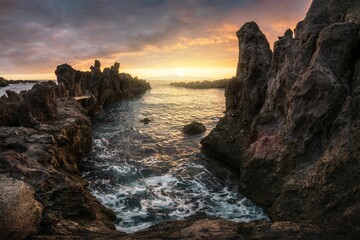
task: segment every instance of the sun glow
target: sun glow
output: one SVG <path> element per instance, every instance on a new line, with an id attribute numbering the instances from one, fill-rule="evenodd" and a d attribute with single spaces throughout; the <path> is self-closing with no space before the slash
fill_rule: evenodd
<path id="1" fill-rule="evenodd" d="M 230 78 L 236 74 L 236 68 L 129 68 L 127 69 L 122 69 L 121 72 L 125 72 L 129 73 L 133 76 L 137 76 L 144 79 L 169 80 L 174 80 L 178 79 L 185 80 L 193 80 L 204 79 L 213 80 L 225 78 Z"/>
<path id="2" fill-rule="evenodd" d="M 184 77 L 185 76 L 185 72 L 184 69 L 180 68 L 179 68 L 177 69 L 176 70 L 176 75 L 180 77 Z"/>

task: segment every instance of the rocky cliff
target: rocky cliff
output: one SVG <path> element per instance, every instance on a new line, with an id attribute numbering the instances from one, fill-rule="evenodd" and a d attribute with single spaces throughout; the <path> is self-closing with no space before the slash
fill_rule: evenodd
<path id="1" fill-rule="evenodd" d="M 118 73 L 119 64 L 115 64 L 113 68 L 102 72 L 98 69 L 88 72 L 81 72 L 73 69 L 68 65 L 62 65 L 57 68 L 58 86 L 53 82 L 45 82 L 34 85 L 32 89 L 19 94 L 7 90 L 7 96 L 0 97 L 0 228 L 0 239 L 22 239 L 32 234 L 32 238 L 42 237 L 46 240 L 51 235 L 56 235 L 58 239 L 68 235 L 76 235 L 78 239 L 95 238 L 98 234 L 103 239 L 123 235 L 115 230 L 113 223 L 115 216 L 113 212 L 103 207 L 87 189 L 87 182 L 78 175 L 77 162 L 90 150 L 92 142 L 91 124 L 88 116 L 100 109 L 105 103 L 138 95 L 150 88 L 149 84 L 144 81 L 134 79 L 129 75 Z M 88 108 L 84 108 L 73 97 L 88 94 L 87 102 L 81 103 Z"/>
<path id="2" fill-rule="evenodd" d="M 240 191 L 265 209 L 272 220 L 277 220 L 310 223 L 342 232 L 356 232 L 360 231 L 360 90 L 360 4 L 358 0 L 314 0 L 304 21 L 298 23 L 294 33 L 290 29 L 275 43 L 272 55 L 268 43 L 255 22 L 247 23 L 237 33 L 240 51 L 237 77 L 229 86 L 226 92 L 227 111 L 216 127 L 202 142 L 204 153 L 229 164 L 239 171 Z"/>

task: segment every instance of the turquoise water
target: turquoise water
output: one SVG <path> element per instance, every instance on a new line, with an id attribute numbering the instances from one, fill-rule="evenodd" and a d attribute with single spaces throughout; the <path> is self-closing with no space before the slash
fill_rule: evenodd
<path id="1" fill-rule="evenodd" d="M 92 150 L 80 164 L 83 176 L 90 182 L 89 188 L 102 204 L 115 211 L 117 218 L 115 224 L 118 230 L 130 233 L 144 229 L 161 221 L 168 220 L 185 219 L 197 214 L 211 216 L 216 216 L 235 221 L 253 221 L 267 218 L 263 211 L 241 195 L 231 180 L 233 174 L 219 166 L 209 165 L 205 157 L 200 152 L 200 141 L 214 127 L 225 110 L 224 95 L 224 90 L 218 89 L 196 90 L 170 87 L 168 81 L 151 81 L 152 89 L 137 99 L 115 103 L 108 106 L 93 121 L 93 134 L 94 142 Z M 184 135 L 181 130 L 184 125 L 194 120 L 197 120 L 205 125 L 207 129 L 205 133 L 193 136 Z M 139 121 L 146 117 L 152 121 L 146 125 Z"/>

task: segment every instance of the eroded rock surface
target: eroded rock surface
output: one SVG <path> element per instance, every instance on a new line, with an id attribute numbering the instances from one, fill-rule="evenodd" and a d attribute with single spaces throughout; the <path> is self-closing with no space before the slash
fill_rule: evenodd
<path id="1" fill-rule="evenodd" d="M 227 111 L 214 130 L 202 142 L 205 153 L 234 166 L 240 173 L 240 191 L 265 209 L 272 220 L 291 221 L 314 224 L 342 232 L 360 232 L 360 139 L 359 96 L 360 57 L 359 24 L 360 8 L 357 0 L 314 0 L 305 20 L 298 24 L 294 34 L 290 29 L 275 43 L 270 66 L 265 42 L 251 36 L 262 36 L 253 23 L 246 24 L 238 33 L 240 50 L 237 80 L 233 82 L 226 91 Z M 258 50 L 257 57 L 252 56 Z M 247 72 L 258 72 L 252 75 Z M 245 95 L 252 92 L 256 94 Z"/>
<path id="2" fill-rule="evenodd" d="M 93 75 L 89 72 L 81 72 L 73 70 L 70 65 L 62 65 L 57 69 L 58 79 L 58 86 L 53 82 L 44 82 L 34 85 L 32 89 L 18 94 L 12 91 L 7 91 L 7 96 L 0 97 L 0 239 L 23 239 L 31 235 L 31 238 L 43 237 L 48 239 L 56 235 L 58 239 L 76 234 L 82 239 L 93 239 L 93 236 L 101 235 L 103 240 L 107 236 L 118 237 L 125 234 L 116 231 L 113 222 L 116 218 L 114 213 L 100 204 L 87 188 L 88 183 L 78 175 L 78 161 L 90 150 L 92 141 L 90 116 L 94 108 L 101 109 L 103 104 L 116 100 L 135 96 L 149 89 L 149 84 L 143 81 L 134 79 L 129 75 L 119 75 L 118 70 L 119 65 L 115 63 L 111 77 L 105 78 L 101 72 Z M 91 106 L 86 104 L 84 109 L 74 97 L 86 93 L 96 97 Z M 100 69 L 100 63 L 95 61 L 95 67 Z"/>
<path id="3" fill-rule="evenodd" d="M 69 97 L 89 96 L 90 98 L 83 101 L 82 106 L 87 109 L 90 115 L 94 115 L 96 112 L 100 111 L 102 106 L 107 103 L 122 99 L 127 99 L 143 93 L 150 88 L 150 84 L 143 80 L 140 80 L 136 78 L 132 78 L 131 75 L 124 73 L 119 73 L 120 64 L 116 63 L 109 68 L 105 68 L 103 73 L 100 68 L 101 64 L 98 60 L 95 60 L 94 66 L 91 67 L 91 72 L 84 72 L 73 69 L 70 65 L 66 64 L 59 65 L 54 73 L 58 76 L 57 77 L 60 88 L 57 96 L 64 97 L 71 96 Z"/>

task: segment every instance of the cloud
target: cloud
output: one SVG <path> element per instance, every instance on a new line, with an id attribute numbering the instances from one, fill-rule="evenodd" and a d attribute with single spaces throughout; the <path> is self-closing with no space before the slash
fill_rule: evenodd
<path id="1" fill-rule="evenodd" d="M 296 22 L 303 18 L 310 0 L 225 0 L 221 1 L 215 0 L 88 0 L 1 0 L 0 5 L 0 74 L 41 73 L 53 72 L 57 65 L 66 62 L 83 68 L 86 63 L 91 64 L 94 58 L 101 59 L 109 64 L 114 61 L 120 61 L 131 67 L 159 67 L 163 65 L 174 65 L 180 62 L 190 62 L 197 65 L 208 64 L 223 66 L 225 62 L 231 65 L 237 57 L 235 32 L 244 22 L 253 20 L 257 21 L 272 41 L 288 27 L 293 27 Z"/>

